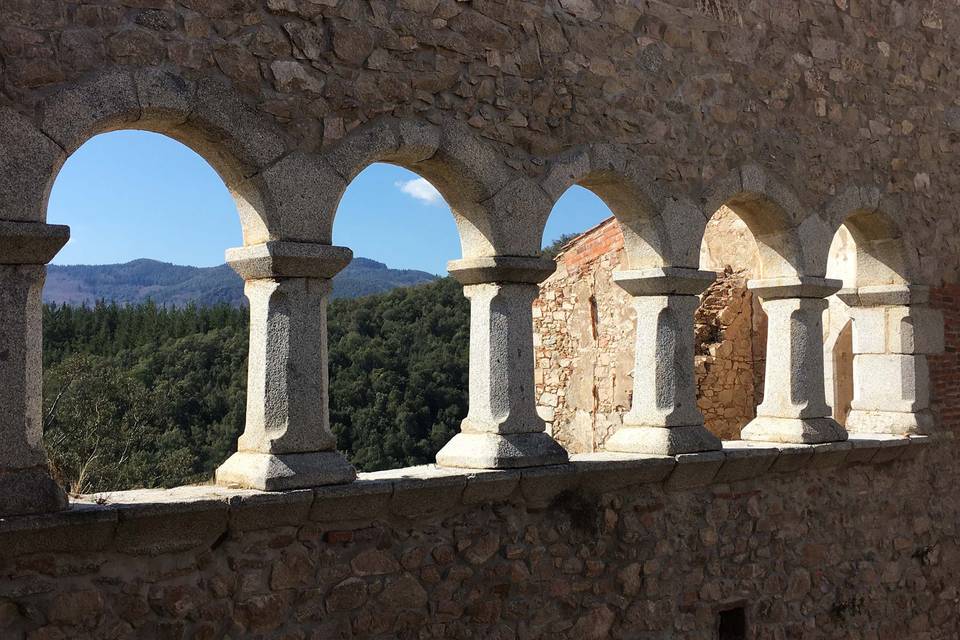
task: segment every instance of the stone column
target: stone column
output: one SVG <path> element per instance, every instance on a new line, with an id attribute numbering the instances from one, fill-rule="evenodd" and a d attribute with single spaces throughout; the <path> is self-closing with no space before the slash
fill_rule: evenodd
<path id="1" fill-rule="evenodd" d="M 941 353 L 944 347 L 944 329 L 942 313 L 928 306 L 929 291 L 928 287 L 908 285 L 882 285 L 842 291 L 839 296 L 850 308 L 853 321 L 853 353 L 854 396 L 846 425 L 848 432 L 905 435 L 931 432 L 934 420 L 930 407 L 927 355 Z"/>
<path id="2" fill-rule="evenodd" d="M 811 444 L 847 440 L 847 431 L 832 418 L 832 411 L 825 399 L 823 341 L 823 313 L 828 306 L 827 297 L 839 290 L 842 281 L 811 277 L 752 280 L 747 286 L 758 295 L 768 319 L 768 329 L 764 397 L 757 409 L 757 417 L 742 430 L 741 437 L 745 440 Z"/>
<path id="3" fill-rule="evenodd" d="M 556 264 L 550 259 L 500 256 L 452 261 L 447 265 L 451 275 L 464 285 L 464 293 L 471 303 L 469 374 L 469 411 L 461 426 L 461 430 L 437 455 L 438 465 L 452 467 L 503 469 L 565 463 L 568 459 L 567 452 L 545 432 L 545 422 L 536 412 L 532 304 L 538 294 L 538 284 L 553 272 Z"/>
<path id="4" fill-rule="evenodd" d="M 722 442 L 705 428 L 703 417 L 697 406 L 696 380 L 694 372 L 694 313 L 699 303 L 699 296 L 715 278 L 715 273 L 686 268 L 664 268 L 638 271 L 619 271 L 614 274 L 614 281 L 631 295 L 636 314 L 635 358 L 632 407 L 624 417 L 624 425 L 604 444 L 607 451 L 659 454 L 663 455 L 720 450 Z"/>
<path id="5" fill-rule="evenodd" d="M 227 251 L 227 263 L 245 279 L 245 293 L 250 303 L 250 334 L 245 431 L 239 439 L 237 452 L 216 470 L 217 484 L 273 491 L 352 482 L 356 476 L 355 470 L 336 448 L 336 439 L 329 427 L 326 308 L 332 287 L 331 278 L 349 263 L 353 253 L 347 248 L 296 242 L 269 242 Z"/>
<path id="6" fill-rule="evenodd" d="M 42 382 L 42 291 L 47 264 L 69 239 L 69 228 L 61 225 L 0 221 L 0 517 L 56 511 L 65 508 L 67 504 L 65 493 L 51 477 L 43 445 Z"/>

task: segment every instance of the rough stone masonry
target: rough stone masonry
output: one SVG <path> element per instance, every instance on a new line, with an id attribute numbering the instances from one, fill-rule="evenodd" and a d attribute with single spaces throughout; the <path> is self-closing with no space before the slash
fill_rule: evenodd
<path id="1" fill-rule="evenodd" d="M 956 64 L 960 11 L 946 0 L 630 0 L 0 0 L 0 632 L 4 638 L 713 638 L 721 619 L 741 619 L 750 638 L 953 639 L 960 628 L 957 370 L 958 336 L 960 81 Z M 247 430 L 213 485 L 68 500 L 47 472 L 42 444 L 40 297 L 46 265 L 69 238 L 69 228 L 45 224 L 48 191 L 65 159 L 91 136 L 117 129 L 143 129 L 170 135 L 199 153 L 217 170 L 236 200 L 244 246 L 229 251 L 229 262 L 247 280 L 251 317 Z M 356 476 L 328 429 L 325 310 L 330 278 L 350 260 L 350 248 L 331 246 L 337 203 L 352 178 L 378 160 L 412 169 L 435 185 L 452 208 L 463 252 L 450 266 L 471 302 L 470 414 L 435 466 Z M 602 452 L 572 456 L 549 434 L 538 408 L 532 302 L 555 265 L 539 256 L 543 229 L 554 203 L 575 183 L 605 200 L 623 232 L 624 262 L 612 275 L 634 312 L 631 383 L 614 388 L 630 404 Z M 723 441 L 708 430 L 696 400 L 695 309 L 717 275 L 699 263 L 707 221 L 725 206 L 744 222 L 757 246 L 757 264 L 746 285 L 768 319 L 762 399 L 738 441 Z M 850 345 L 853 395 L 841 424 L 830 404 L 835 395 L 824 346 L 843 335 Z M 829 270 L 830 246 L 843 226 L 857 246 L 848 278 Z M 850 312 L 850 328 L 833 334 L 824 316 L 839 300 Z"/>

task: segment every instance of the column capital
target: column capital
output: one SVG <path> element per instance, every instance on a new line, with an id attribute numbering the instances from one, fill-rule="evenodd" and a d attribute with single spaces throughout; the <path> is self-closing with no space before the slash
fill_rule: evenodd
<path id="1" fill-rule="evenodd" d="M 0 221 L 0 264 L 11 265 L 23 264 L 44 265 L 51 261 L 56 254 L 66 243 L 70 236 L 70 228 L 65 225 L 52 225 L 34 222 Z"/>
<path id="2" fill-rule="evenodd" d="M 308 278 L 329 279 L 342 270 L 352 260 L 353 254 L 349 248 L 322 244 L 285 241 L 269 241 L 264 243 L 237 248 L 231 248 L 226 251 L 226 262 L 245 280 L 280 278 Z"/>
<path id="3" fill-rule="evenodd" d="M 467 258 L 450 261 L 447 266 L 449 274 L 463 285 L 494 283 L 538 284 L 550 276 L 556 269 L 556 263 L 552 259 L 540 257 L 505 256 L 484 256 L 486 257 Z"/>
<path id="4" fill-rule="evenodd" d="M 614 282 L 632 296 L 685 295 L 699 295 L 715 280 L 716 276 L 715 272 L 681 267 L 662 267 L 642 270 L 618 270 L 613 273 Z"/>
<path id="5" fill-rule="evenodd" d="M 839 291 L 842 286 L 842 280 L 805 276 L 797 277 L 784 277 L 748 280 L 747 287 L 761 298 L 767 300 L 794 298 L 825 298 Z"/>
<path id="6" fill-rule="evenodd" d="M 890 284 L 888 285 L 875 285 L 843 289 L 838 293 L 838 297 L 846 304 L 851 307 L 872 307 L 921 305 L 929 303 L 929 287 L 922 285 L 898 284 Z"/>

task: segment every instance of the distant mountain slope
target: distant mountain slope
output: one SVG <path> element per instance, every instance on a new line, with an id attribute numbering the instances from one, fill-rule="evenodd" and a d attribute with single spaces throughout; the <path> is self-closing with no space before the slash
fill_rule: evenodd
<path id="1" fill-rule="evenodd" d="M 136 303 L 151 299 L 159 304 L 185 305 L 190 302 L 205 304 L 227 303 L 235 306 L 245 304 L 242 279 L 227 265 L 205 268 L 175 265 L 147 259 L 140 259 L 125 264 L 60 266 L 50 264 L 43 293 L 43 302 L 75 304 L 90 304 L 101 299 L 123 303 Z M 435 280 L 436 276 L 422 271 L 390 269 L 384 264 L 365 258 L 355 258 L 348 267 L 335 277 L 333 297 L 350 298 L 388 291 L 397 287 L 419 284 Z"/>

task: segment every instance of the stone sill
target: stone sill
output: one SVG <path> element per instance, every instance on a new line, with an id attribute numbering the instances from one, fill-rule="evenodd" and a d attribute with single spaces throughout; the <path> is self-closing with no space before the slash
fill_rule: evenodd
<path id="1" fill-rule="evenodd" d="M 351 539 L 352 531 L 378 520 L 407 521 L 441 515 L 480 504 L 519 500 L 533 510 L 546 508 L 561 493 L 577 489 L 598 494 L 643 484 L 660 483 L 665 490 L 681 490 L 753 479 L 760 476 L 859 464 L 880 464 L 917 455 L 932 440 L 925 436 L 904 437 L 856 434 L 846 442 L 815 445 L 799 445 L 726 441 L 722 451 L 666 456 L 608 453 L 573 455 L 569 464 L 507 471 L 452 469 L 429 465 L 363 474 L 352 484 L 274 493 L 200 485 L 168 489 L 145 489 L 81 496 L 64 512 L 0 519 L 0 557 L 14 557 L 32 553 L 111 551 L 140 555 L 156 555 L 218 545 L 231 532 L 311 525 L 331 543 Z"/>

